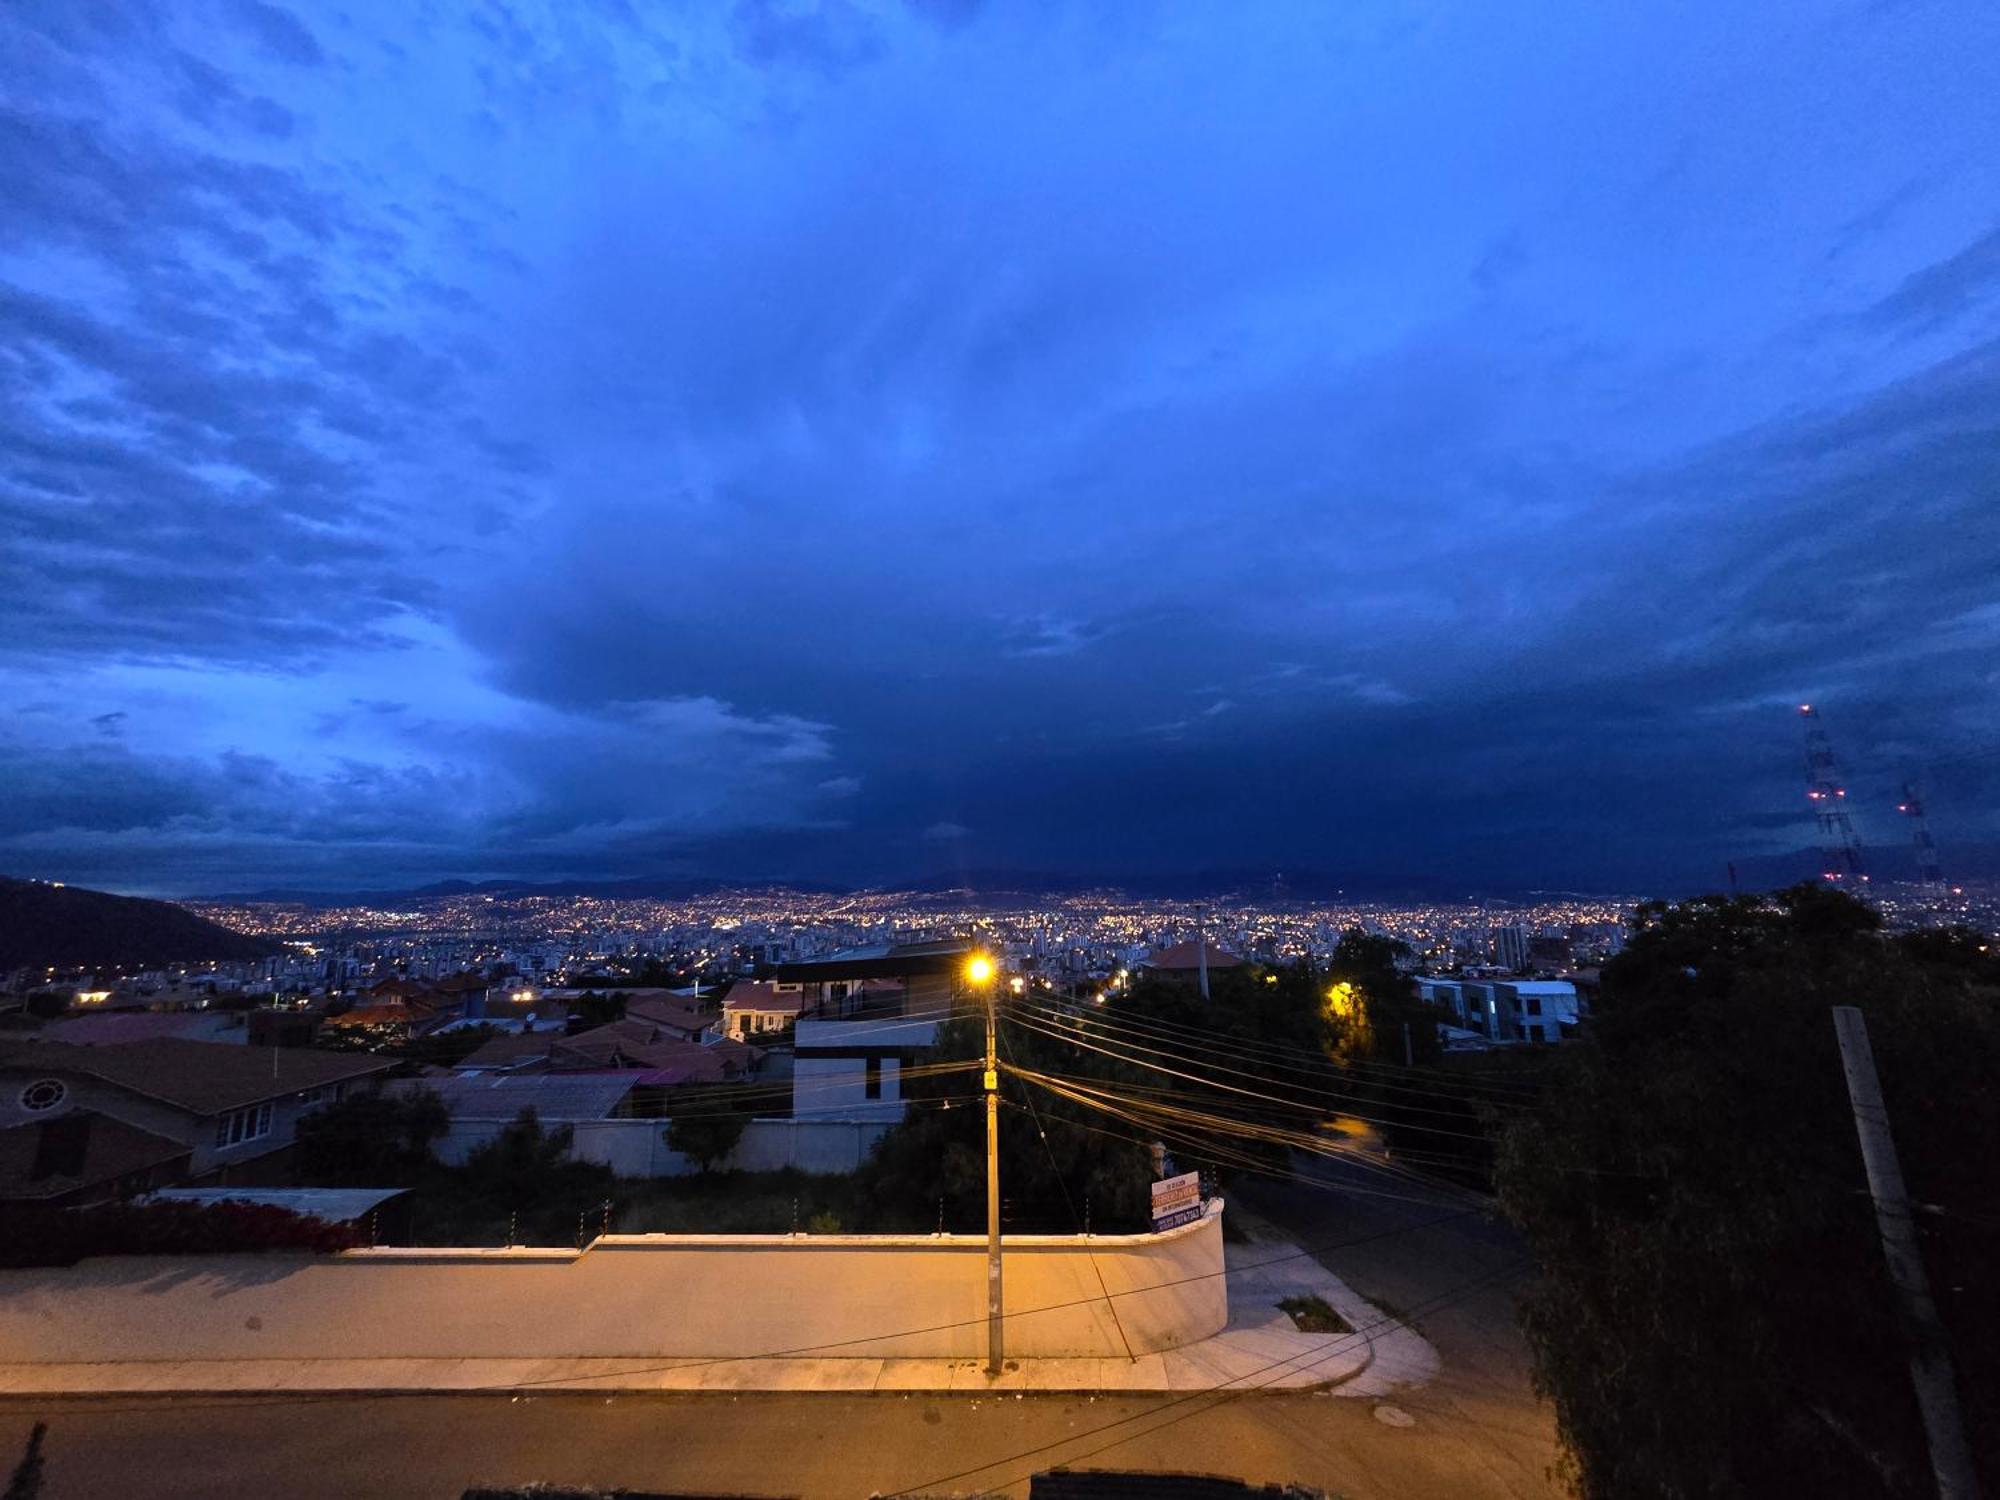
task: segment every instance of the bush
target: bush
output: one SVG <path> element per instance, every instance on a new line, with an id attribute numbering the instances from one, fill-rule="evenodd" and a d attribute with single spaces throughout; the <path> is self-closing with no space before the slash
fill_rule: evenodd
<path id="1" fill-rule="evenodd" d="M 336 1252 L 359 1242 L 354 1229 L 274 1207 L 242 1203 L 159 1203 L 109 1205 L 71 1210 L 19 1205 L 0 1207 L 0 1267 L 66 1266 L 88 1257 L 123 1255 L 190 1255 L 274 1251 Z"/>
<path id="2" fill-rule="evenodd" d="M 315 1186 L 409 1186 L 432 1162 L 432 1144 L 449 1129 L 449 1114 L 437 1094 L 427 1088 L 410 1091 L 372 1091 L 356 1094 L 315 1111 L 300 1120 L 296 1130 L 295 1163 L 300 1180 Z"/>

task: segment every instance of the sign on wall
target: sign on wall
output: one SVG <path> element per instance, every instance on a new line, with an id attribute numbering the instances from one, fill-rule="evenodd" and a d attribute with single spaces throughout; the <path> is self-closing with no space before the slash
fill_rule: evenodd
<path id="1" fill-rule="evenodd" d="M 1192 1222 L 1201 1216 L 1202 1204 L 1199 1173 L 1189 1172 L 1154 1182 L 1151 1189 L 1151 1216 L 1155 1231 L 1162 1231 Z"/>

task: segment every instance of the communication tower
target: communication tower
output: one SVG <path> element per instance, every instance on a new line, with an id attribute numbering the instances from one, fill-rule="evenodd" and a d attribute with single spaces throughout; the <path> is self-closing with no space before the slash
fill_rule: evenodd
<path id="1" fill-rule="evenodd" d="M 1846 807 L 1846 790 L 1840 781 L 1832 749 L 1815 705 L 1803 704 L 1799 709 L 1804 727 L 1807 796 L 1814 810 L 1822 852 L 1822 878 L 1830 882 L 1867 883 L 1861 848 Z"/>
<path id="2" fill-rule="evenodd" d="M 1943 891 L 1945 883 L 1935 842 L 1929 829 L 1926 811 L 1915 781 L 1905 780 L 1897 810 L 1910 819 L 1919 883 L 1934 891 Z"/>

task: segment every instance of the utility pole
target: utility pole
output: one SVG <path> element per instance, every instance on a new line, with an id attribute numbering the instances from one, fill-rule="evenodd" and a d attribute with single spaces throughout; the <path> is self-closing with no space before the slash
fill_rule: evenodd
<path id="1" fill-rule="evenodd" d="M 1889 1272 L 1911 1342 L 1910 1368 L 1941 1500 L 1977 1500 L 1979 1489 L 1956 1392 L 1953 1370 L 1943 1330 L 1929 1289 L 1905 1186 L 1881 1094 L 1865 1022 L 1858 1008 L 1841 1006 L 1832 1012 L 1866 1175 Z"/>
<path id="2" fill-rule="evenodd" d="M 1402 1023 L 1403 1048 L 1405 1056 L 1405 1068 L 1413 1068 L 1413 1047 L 1410 1023 L 1406 1021 Z"/>
<path id="3" fill-rule="evenodd" d="M 966 969 L 973 982 L 984 988 L 986 1005 L 984 1090 L 986 1119 L 988 1330 L 988 1374 L 996 1376 L 1002 1373 L 1004 1361 L 1002 1293 L 1002 1266 L 997 1111 L 996 992 L 991 961 L 982 956 L 974 956 Z"/>

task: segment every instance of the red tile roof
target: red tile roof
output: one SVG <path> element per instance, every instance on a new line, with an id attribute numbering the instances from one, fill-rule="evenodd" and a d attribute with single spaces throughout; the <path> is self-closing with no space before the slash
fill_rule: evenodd
<path id="1" fill-rule="evenodd" d="M 1151 953 L 1144 966 L 1156 970 L 1179 971 L 1195 971 L 1202 965 L 1196 941 L 1188 940 Z M 1244 960 L 1211 943 L 1206 945 L 1206 965 L 1210 970 L 1240 966 Z"/>

